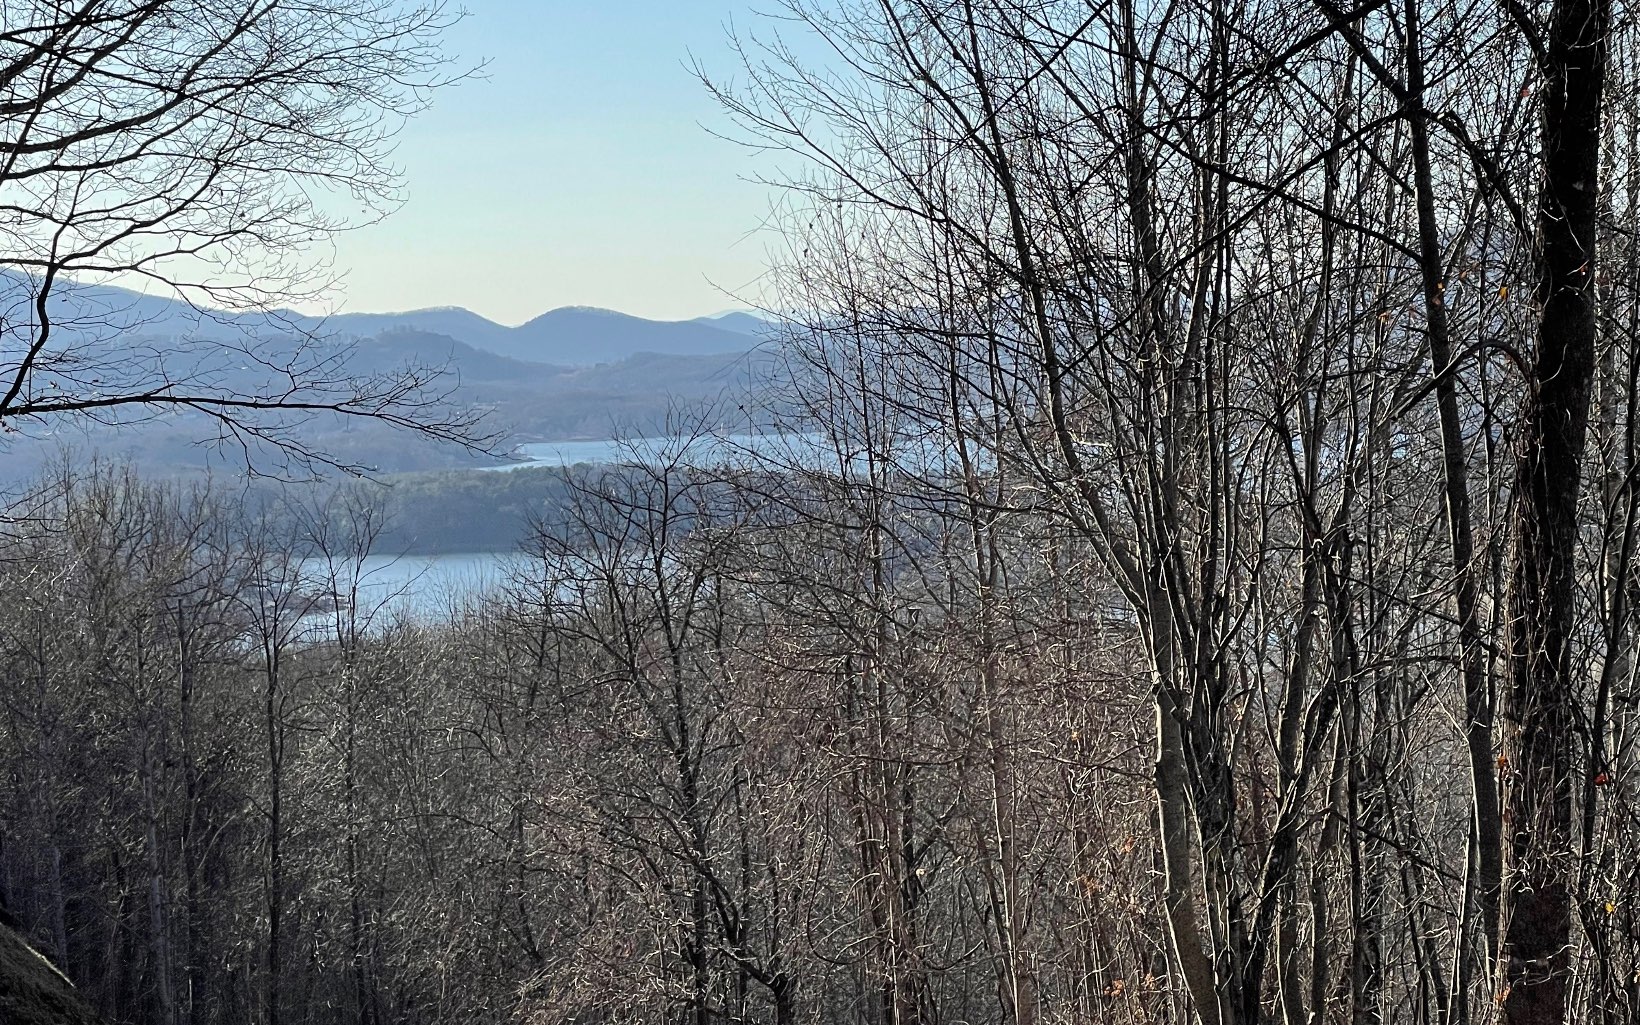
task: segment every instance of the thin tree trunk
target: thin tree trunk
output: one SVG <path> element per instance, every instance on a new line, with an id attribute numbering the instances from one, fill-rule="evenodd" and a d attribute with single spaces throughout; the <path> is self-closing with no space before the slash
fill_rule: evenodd
<path id="1" fill-rule="evenodd" d="M 1416 195 L 1420 273 L 1440 429 L 1444 480 L 1444 501 L 1457 617 L 1460 669 L 1465 711 L 1464 734 L 1469 764 L 1477 866 L 1474 894 L 1488 977 L 1495 966 L 1502 870 L 1502 838 L 1493 741 L 1493 710 L 1481 636 L 1467 455 L 1462 432 L 1456 376 L 1452 371 L 1453 350 L 1445 300 L 1446 274 L 1436 214 L 1427 114 L 1423 107 L 1425 88 L 1418 0 L 1405 0 L 1407 93 L 1414 106 L 1408 117 Z"/>

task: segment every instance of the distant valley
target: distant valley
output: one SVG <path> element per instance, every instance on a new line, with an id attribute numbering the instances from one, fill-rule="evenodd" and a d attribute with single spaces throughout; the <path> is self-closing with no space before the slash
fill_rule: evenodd
<path id="1" fill-rule="evenodd" d="M 406 365 L 442 370 L 449 406 L 485 410 L 485 428 L 495 436 L 498 451 L 537 441 L 608 438 L 630 433 L 651 433 L 680 418 L 744 430 L 751 410 L 769 405 L 764 393 L 775 326 L 744 311 L 684 321 L 654 321 L 603 309 L 569 307 L 552 310 L 516 327 L 501 325 L 463 308 L 436 308 L 397 313 L 349 313 L 322 319 L 286 312 L 254 315 L 197 310 L 185 303 L 106 286 L 75 284 L 57 289 L 47 308 L 61 346 L 95 347 L 109 353 L 130 349 L 165 352 L 163 367 L 145 366 L 139 372 L 179 379 L 199 377 L 247 391 L 259 387 L 267 364 L 235 356 L 248 339 L 277 366 L 282 353 L 294 359 L 335 358 L 349 375 L 387 375 Z M 77 459 L 93 454 L 130 463 L 148 475 L 241 474 L 247 454 L 234 444 L 211 445 L 220 436 L 207 415 L 183 411 L 110 424 L 70 422 L 26 424 L 10 441 L 0 479 L 14 483 L 34 477 L 70 449 Z M 497 460 L 363 419 L 319 415 L 305 418 L 290 429 L 304 444 L 323 450 L 342 463 L 380 474 L 474 467 Z M 27 282 L 14 277 L 0 281 L 0 311 L 15 319 L 26 312 Z"/>

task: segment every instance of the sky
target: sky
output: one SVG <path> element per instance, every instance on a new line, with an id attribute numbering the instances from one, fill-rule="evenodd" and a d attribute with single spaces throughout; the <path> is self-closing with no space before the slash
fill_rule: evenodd
<path id="1" fill-rule="evenodd" d="M 501 323 L 516 324 L 561 305 L 600 306 L 655 319 L 684 319 L 754 304 L 771 239 L 761 230 L 775 197 L 769 188 L 747 180 L 774 170 L 767 159 L 710 133 L 733 127 L 688 67 L 693 54 L 713 75 L 737 70 L 727 33 L 759 25 L 752 4 L 733 0 L 464 0 L 469 15 L 446 37 L 449 51 L 467 65 L 484 62 L 482 75 L 437 94 L 433 108 L 405 126 L 394 158 L 405 178 L 405 204 L 381 223 L 347 232 L 336 243 L 334 268 L 343 282 L 330 301 L 341 312 L 387 312 L 442 305 L 463 306 Z"/>

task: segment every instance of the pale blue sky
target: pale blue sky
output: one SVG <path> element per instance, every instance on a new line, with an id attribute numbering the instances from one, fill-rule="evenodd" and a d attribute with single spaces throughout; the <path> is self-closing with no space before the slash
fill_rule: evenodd
<path id="1" fill-rule="evenodd" d="M 345 279 L 334 300 L 347 311 L 383 311 L 456 304 L 510 325 L 563 305 L 595 305 L 659 319 L 682 319 L 741 305 L 722 292 L 755 293 L 770 240 L 756 232 L 773 198 L 765 187 L 743 181 L 772 166 L 702 127 L 729 128 L 723 114 L 687 69 L 691 52 L 710 70 L 734 71 L 725 26 L 754 27 L 753 3 L 730 0 L 584 0 L 465 0 L 469 15 L 448 37 L 449 49 L 464 62 L 488 61 L 483 77 L 438 94 L 433 109 L 405 127 L 396 156 L 407 181 L 406 205 L 381 224 L 348 233 L 337 242 L 335 268 Z"/>

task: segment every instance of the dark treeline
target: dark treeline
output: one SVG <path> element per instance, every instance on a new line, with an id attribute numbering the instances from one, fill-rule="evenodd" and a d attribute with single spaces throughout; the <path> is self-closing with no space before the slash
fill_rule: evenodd
<path id="1" fill-rule="evenodd" d="M 271 518 L 300 534 L 303 504 L 330 508 L 332 517 L 343 517 L 340 493 L 368 486 L 382 508 L 382 525 L 374 545 L 379 554 L 509 553 L 517 549 L 521 537 L 531 523 L 552 521 L 561 516 L 571 493 L 568 468 L 529 467 L 501 472 L 454 470 L 394 475 L 380 478 L 376 488 L 354 482 L 318 483 L 308 486 L 309 496 L 293 502 L 292 490 L 276 482 L 260 482 L 251 489 L 251 498 Z"/>

